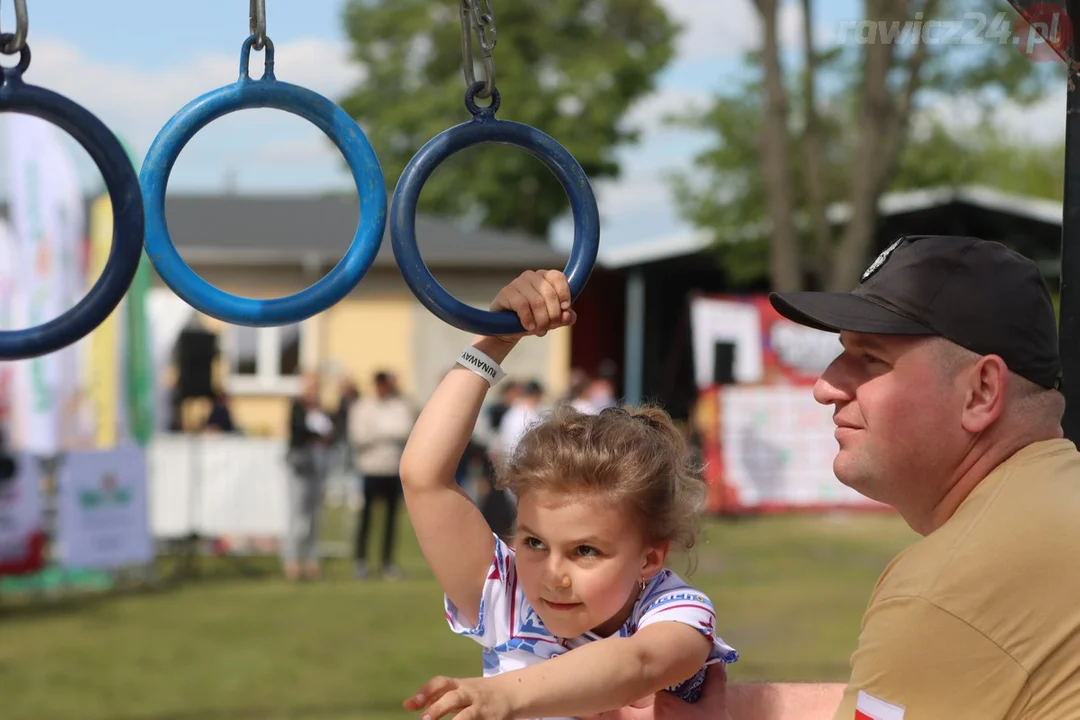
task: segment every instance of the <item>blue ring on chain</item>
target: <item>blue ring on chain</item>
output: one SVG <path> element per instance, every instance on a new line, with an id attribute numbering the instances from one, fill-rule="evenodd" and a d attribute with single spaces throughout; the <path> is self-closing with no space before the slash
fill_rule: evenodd
<path id="1" fill-rule="evenodd" d="M 474 118 L 444 131 L 427 142 L 407 164 L 397 185 L 391 205 L 390 226 L 391 240 L 396 262 L 412 292 L 429 311 L 448 324 L 473 333 L 496 336 L 519 334 L 525 332 L 515 312 L 481 310 L 457 300 L 438 283 L 424 262 L 418 247 L 415 225 L 417 206 L 423 187 L 435 169 L 450 156 L 472 146 L 488 143 L 502 143 L 525 150 L 544 163 L 555 175 L 569 198 L 574 220 L 574 242 L 564 273 L 569 283 L 572 300 L 576 300 L 584 289 L 594 267 L 599 248 L 599 214 L 596 200 L 587 176 L 575 158 L 553 138 L 532 126 L 494 118 L 500 103 L 499 91 L 493 90 L 489 107 L 478 107 L 475 102 L 476 93 L 485 86 L 478 81 L 468 88 L 464 102 Z"/>
<path id="2" fill-rule="evenodd" d="M 102 324 L 120 303 L 132 283 L 141 258 L 144 218 L 142 199 L 137 175 L 127 153 L 115 135 L 94 115 L 73 101 L 52 91 L 25 83 L 21 77 L 30 64 L 30 48 L 24 44 L 16 67 L 0 67 L 0 112 L 11 112 L 35 116 L 50 123 L 69 134 L 86 150 L 102 174 L 111 201 L 114 223 L 111 248 L 104 269 L 90 291 L 74 306 L 48 322 L 24 329 L 0 331 L 0 360 L 19 360 L 45 355 L 76 343 Z M 13 38 L 12 34 L 2 34 L 0 45 Z"/>
<path id="3" fill-rule="evenodd" d="M 160 130 L 145 159 L 141 173 L 147 224 L 145 244 L 148 256 L 162 279 L 178 296 L 200 312 L 231 324 L 260 327 L 297 323 L 327 309 L 350 293 L 371 267 L 383 241 L 387 215 L 387 191 L 380 163 L 367 137 L 353 119 L 331 100 L 308 89 L 276 80 L 274 76 L 274 47 L 268 37 L 265 41 L 265 69 L 262 78 L 253 81 L 248 72 L 250 51 L 256 38 L 253 34 L 242 43 L 239 81 L 200 96 L 184 107 Z M 247 298 L 222 291 L 201 278 L 183 261 L 169 234 L 165 214 L 165 196 L 169 176 L 182 149 L 203 127 L 224 115 L 249 108 L 272 108 L 290 112 L 312 123 L 331 139 L 342 153 L 354 178 L 360 201 L 360 218 L 353 240 L 343 257 L 326 275 L 304 290 L 284 297 L 268 299 Z"/>

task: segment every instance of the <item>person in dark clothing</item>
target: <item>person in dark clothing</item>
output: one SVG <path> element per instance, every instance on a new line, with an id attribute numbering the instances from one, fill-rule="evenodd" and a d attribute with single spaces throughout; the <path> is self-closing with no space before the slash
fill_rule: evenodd
<path id="1" fill-rule="evenodd" d="M 348 426 L 349 414 L 352 407 L 359 398 L 360 394 L 355 382 L 347 378 L 341 381 L 339 403 L 333 417 L 335 429 L 334 444 L 348 444 Z"/>
<path id="2" fill-rule="evenodd" d="M 237 432 L 237 428 L 234 423 L 229 406 L 229 397 L 222 387 L 214 387 L 213 392 L 212 406 L 204 424 L 204 431 L 209 432 L 232 433 Z"/>

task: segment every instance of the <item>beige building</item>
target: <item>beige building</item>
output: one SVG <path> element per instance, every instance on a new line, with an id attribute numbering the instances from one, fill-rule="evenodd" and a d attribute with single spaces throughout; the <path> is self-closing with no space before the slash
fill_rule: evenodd
<path id="1" fill-rule="evenodd" d="M 377 370 L 395 371 L 405 392 L 420 402 L 426 398 L 472 336 L 437 319 L 416 300 L 397 269 L 388 232 L 373 266 L 352 293 L 339 304 L 297 325 L 268 328 L 236 327 L 194 312 L 156 277 L 150 308 L 156 352 L 164 383 L 175 382 L 177 370 L 173 347 L 181 327 L 202 326 L 217 334 L 219 352 L 213 376 L 229 392 L 235 422 L 249 434 L 280 436 L 285 432 L 289 397 L 298 390 L 300 372 L 308 368 L 322 371 L 327 380 L 323 401 L 335 405 L 338 378 L 353 377 L 363 393 L 371 392 L 370 379 Z M 359 212 L 356 197 L 296 197 L 182 196 L 170 197 L 167 208 L 170 233 L 182 257 L 203 279 L 230 293 L 254 297 L 276 297 L 298 292 L 325 274 L 342 257 L 356 229 Z M 461 301 L 484 309 L 501 287 L 523 270 L 565 266 L 567 254 L 553 250 L 546 242 L 519 234 L 465 228 L 457 223 L 419 216 L 416 223 L 424 260 L 439 283 Z M 551 396 L 566 392 L 570 363 L 570 333 L 562 329 L 543 338 L 526 338 L 504 366 L 509 376 L 539 379 Z M 206 400 L 184 402 L 185 427 L 197 426 L 205 412 Z"/>

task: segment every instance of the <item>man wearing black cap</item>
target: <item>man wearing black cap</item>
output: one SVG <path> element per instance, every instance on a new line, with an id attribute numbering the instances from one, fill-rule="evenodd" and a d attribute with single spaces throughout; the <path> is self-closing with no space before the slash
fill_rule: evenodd
<path id="1" fill-rule="evenodd" d="M 922 538 L 897 556 L 884 571 L 872 593 L 847 684 L 733 684 L 704 706 L 620 712 L 611 717 L 664 720 L 719 718 L 770 720 L 977 718 L 1061 720 L 1080 718 L 1080 455 L 1061 430 L 1064 397 L 1058 391 L 1060 371 L 1055 315 L 1048 289 L 1033 263 L 999 244 L 966 237 L 913 236 L 900 238 L 871 264 L 852 293 L 793 292 L 772 294 L 771 304 L 790 321 L 839 334 L 844 350 L 824 372 L 812 391 L 820 404 L 832 405 L 838 451 L 833 468 L 840 482 L 893 507 Z"/>
<path id="2" fill-rule="evenodd" d="M 1060 429 L 1065 400 L 1057 390 L 1061 375 L 1055 316 L 1049 292 L 1035 264 L 1000 244 L 966 237 L 903 236 L 873 262 L 851 294 L 787 292 L 770 296 L 775 309 L 796 323 L 839 333 L 844 350 L 813 387 L 816 400 L 833 406 L 839 450 L 833 464 L 837 479 L 863 494 L 893 506 L 923 538 L 898 556 L 881 575 L 870 601 L 837 717 L 922 718 L 1080 718 L 1080 564 L 1075 557 L 1080 538 L 1080 454 Z"/>

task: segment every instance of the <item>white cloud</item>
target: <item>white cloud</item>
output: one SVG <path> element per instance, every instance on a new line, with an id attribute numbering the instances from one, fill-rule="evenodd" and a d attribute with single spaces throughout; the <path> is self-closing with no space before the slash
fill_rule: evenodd
<path id="1" fill-rule="evenodd" d="M 1065 134 L 1065 126 L 1066 88 L 1062 87 L 1039 102 L 1029 106 L 1023 106 L 1011 101 L 1004 104 L 998 111 L 998 120 L 1007 128 L 1022 137 L 1034 142 L 1054 142 L 1062 140 Z"/>
<path id="2" fill-rule="evenodd" d="M 678 43 L 678 55 L 681 60 L 695 60 L 736 57 L 760 45 L 762 31 L 759 15 L 750 0 L 662 0 L 670 15 L 684 27 Z M 802 24 L 801 5 L 787 0 L 781 0 L 779 19 L 779 34 L 782 47 L 797 47 L 801 46 Z"/>
<path id="3" fill-rule="evenodd" d="M 84 53 L 71 42 L 39 36 L 26 80 L 64 95 L 86 107 L 128 144 L 139 163 L 161 128 L 186 104 L 207 92 L 237 81 L 239 70 L 239 53 L 201 52 L 164 67 L 147 68 L 136 65 L 102 62 Z M 199 186 L 235 171 L 237 165 L 253 161 L 286 175 L 294 165 L 321 166 L 328 183 L 340 176 L 340 157 L 319 129 L 301 119 L 279 111 L 251 110 L 226 116 L 211 123 L 193 139 L 177 161 L 174 184 L 187 187 Z M 363 78 L 363 69 L 352 61 L 345 41 L 306 38 L 280 44 L 275 47 L 275 77 L 280 81 L 292 83 L 337 100 Z M 82 178 L 91 186 L 97 187 L 100 177 L 84 152 L 70 140 Z M 255 79 L 263 76 L 264 53 L 251 53 L 249 73 Z"/>
<path id="4" fill-rule="evenodd" d="M 642 131 L 641 144 L 624 150 L 622 154 L 623 175 L 616 180 L 597 182 L 595 188 L 602 215 L 607 218 L 623 215 L 640 216 L 654 212 L 662 212 L 671 208 L 671 189 L 666 176 L 672 171 L 687 168 L 696 145 L 709 137 L 704 133 L 670 126 L 665 122 L 668 115 L 685 113 L 704 107 L 710 98 L 705 92 L 693 92 L 677 89 L 662 89 L 648 95 L 631 108 L 624 121 L 625 125 Z"/>
<path id="5" fill-rule="evenodd" d="M 693 92 L 681 89 L 662 88 L 645 96 L 630 108 L 623 121 L 627 126 L 641 130 L 646 134 L 646 140 L 650 140 L 654 136 L 667 132 L 669 128 L 665 126 L 668 116 L 683 115 L 699 110 L 704 110 L 708 105 L 711 95 L 703 89 L 699 92 Z"/>
<path id="6" fill-rule="evenodd" d="M 27 73 L 28 81 L 63 94 L 84 105 L 142 152 L 165 123 L 183 106 L 201 94 L 236 81 L 239 68 L 239 54 L 202 52 L 190 58 L 181 58 L 173 65 L 163 69 L 145 69 L 135 66 L 99 62 L 84 54 L 71 43 L 51 38 L 38 38 L 32 63 Z M 350 62 L 346 43 L 327 40 L 305 39 L 276 46 L 275 71 L 278 80 L 294 83 L 334 98 L 362 78 L 362 69 Z M 253 78 L 262 77 L 262 53 L 252 53 L 250 71 Z"/>
<path id="7" fill-rule="evenodd" d="M 266 144 L 259 152 L 258 159 L 261 163 L 291 165 L 309 165 L 322 164 L 329 161 L 339 161 L 341 156 L 328 139 L 320 133 L 315 135 L 306 134 L 302 137 L 291 138 Z"/>
<path id="8" fill-rule="evenodd" d="M 1065 137 L 1065 88 L 1062 87 L 1035 104 L 1024 106 L 1010 99 L 994 109 L 994 119 L 996 124 L 1017 140 L 1040 144 L 1058 142 Z M 912 118 L 917 128 L 920 119 L 932 119 L 942 123 L 954 132 L 963 132 L 973 127 L 980 119 L 978 106 L 969 99 L 946 97 L 938 100 L 930 107 Z"/>

